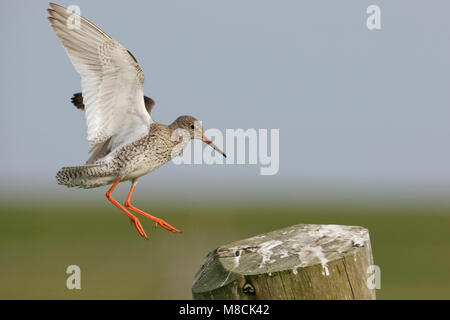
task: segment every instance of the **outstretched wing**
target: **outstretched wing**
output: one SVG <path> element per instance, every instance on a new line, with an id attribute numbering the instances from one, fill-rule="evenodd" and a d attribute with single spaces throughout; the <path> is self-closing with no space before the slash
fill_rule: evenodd
<path id="1" fill-rule="evenodd" d="M 79 93 L 76 93 L 72 96 L 71 101 L 77 109 L 84 110 L 85 110 L 85 106 L 83 101 L 83 97 L 81 92 L 77 92 Z M 150 116 L 151 114 L 151 112 L 155 104 L 154 100 L 146 96 L 143 97 L 144 101 L 145 107 Z"/>
<path id="2" fill-rule="evenodd" d="M 143 96 L 144 75 L 137 61 L 126 49 L 96 26 L 84 18 L 56 4 L 50 3 L 52 9 L 48 9 L 51 26 L 63 45 L 73 65 L 81 77 L 83 103 L 85 107 L 88 134 L 87 138 L 92 142 L 91 149 L 92 150 L 110 140 L 109 145 L 113 148 L 121 144 L 133 141 L 147 134 L 152 120 L 145 107 Z"/>

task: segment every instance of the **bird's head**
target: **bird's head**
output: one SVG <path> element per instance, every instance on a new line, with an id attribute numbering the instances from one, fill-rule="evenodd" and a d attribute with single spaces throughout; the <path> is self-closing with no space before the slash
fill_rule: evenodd
<path id="1" fill-rule="evenodd" d="M 225 157 L 226 156 L 218 147 L 214 145 L 212 141 L 205 137 L 204 132 L 201 122 L 194 117 L 185 115 L 177 118 L 170 126 L 172 130 L 181 129 L 188 133 L 191 139 L 197 139 L 201 140 L 210 146 Z"/>

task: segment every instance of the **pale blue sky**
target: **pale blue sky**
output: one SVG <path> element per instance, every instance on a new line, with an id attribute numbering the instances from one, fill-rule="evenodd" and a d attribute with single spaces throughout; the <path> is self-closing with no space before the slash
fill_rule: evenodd
<path id="1" fill-rule="evenodd" d="M 170 164 L 142 179 L 142 184 L 149 190 L 157 184 L 174 185 L 178 188 L 210 189 L 214 186 L 256 186 L 273 193 L 294 192 L 316 186 L 336 186 L 340 189 L 358 189 L 361 185 L 383 188 L 402 188 L 450 190 L 450 110 L 449 106 L 450 36 L 449 1 L 297 1 L 180 0 L 176 1 L 59 1 L 61 5 L 79 4 L 82 15 L 99 26 L 134 54 L 146 74 L 145 90 L 157 103 L 152 115 L 157 122 L 169 123 L 181 114 L 191 114 L 202 120 L 205 127 L 225 128 L 280 128 L 280 171 L 277 176 L 259 177 L 259 166 L 177 166 Z M 62 166 L 82 164 L 88 158 L 84 116 L 70 104 L 70 95 L 81 90 L 79 78 L 46 19 L 47 1 L 2 0 L 0 4 L 1 72 L 1 138 L 2 162 L 0 172 L 1 186 L 38 186 L 60 194 L 70 192 L 55 184 L 54 174 Z M 381 7 L 382 30 L 370 32 L 366 27 L 366 7 L 374 3 Z"/>

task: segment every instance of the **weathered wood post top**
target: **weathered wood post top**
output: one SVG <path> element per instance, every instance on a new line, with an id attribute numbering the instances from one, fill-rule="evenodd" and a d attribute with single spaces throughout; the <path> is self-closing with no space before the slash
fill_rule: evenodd
<path id="1" fill-rule="evenodd" d="M 375 290 L 367 285 L 369 275 L 368 268 L 373 265 L 373 260 L 368 230 L 358 226 L 328 225 L 310 225 L 300 224 L 225 245 L 209 253 L 195 276 L 192 288 L 193 299 L 359 299 L 375 299 Z"/>

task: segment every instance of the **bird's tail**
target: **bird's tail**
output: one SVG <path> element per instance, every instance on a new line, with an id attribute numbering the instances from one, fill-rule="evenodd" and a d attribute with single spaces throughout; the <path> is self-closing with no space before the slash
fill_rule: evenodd
<path id="1" fill-rule="evenodd" d="M 58 184 L 68 186 L 66 187 L 71 187 L 92 188 L 109 184 L 115 181 L 116 178 L 112 172 L 107 165 L 103 164 L 94 164 L 92 165 L 88 165 L 69 167 L 65 167 L 58 171 L 56 177 Z"/>

